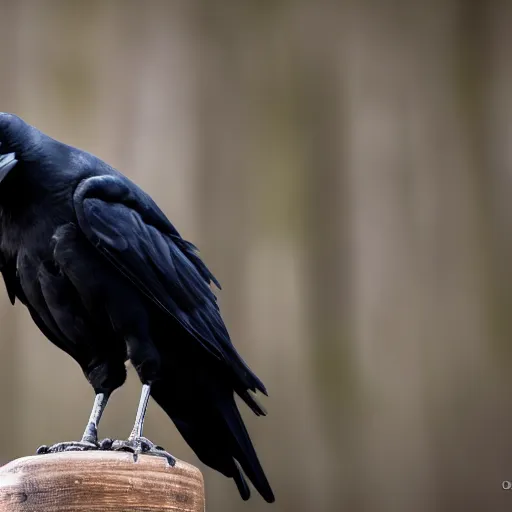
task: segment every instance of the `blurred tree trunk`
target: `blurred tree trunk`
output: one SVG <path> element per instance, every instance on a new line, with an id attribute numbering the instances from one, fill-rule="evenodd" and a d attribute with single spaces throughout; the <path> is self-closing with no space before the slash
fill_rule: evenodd
<path id="1" fill-rule="evenodd" d="M 305 252 L 305 274 L 308 290 L 304 298 L 307 311 L 309 345 L 306 354 L 311 368 L 308 387 L 312 388 L 315 403 L 314 414 L 319 416 L 318 433 L 323 442 L 323 452 L 317 452 L 315 458 L 324 461 L 323 482 L 315 482 L 315 500 L 320 500 L 320 495 L 329 494 L 329 504 L 335 503 L 342 509 L 359 510 L 365 481 L 357 451 L 359 420 L 359 381 L 355 371 L 353 319 L 352 252 L 350 248 L 353 208 L 349 179 L 346 138 L 347 132 L 346 64 L 342 44 L 347 12 L 347 5 L 324 3 L 323 8 L 304 1 L 297 14 L 297 43 L 301 58 L 296 60 L 295 78 L 298 86 L 295 107 L 297 111 L 295 122 L 300 128 L 300 140 L 296 144 L 303 149 L 303 184 L 302 191 L 304 204 L 302 241 Z"/>
<path id="2" fill-rule="evenodd" d="M 484 75 L 481 79 L 484 96 L 481 107 L 481 121 L 484 131 L 482 135 L 485 159 L 480 178 L 489 187 L 487 204 L 490 209 L 493 221 L 489 226 L 492 236 L 492 246 L 495 300 L 493 304 L 493 333 L 495 355 L 501 371 L 509 375 L 512 358 L 512 345 L 511 341 L 512 329 L 512 275 L 510 268 L 512 257 L 512 210 L 510 198 L 512 187 L 512 153 L 511 149 L 512 131 L 512 64 L 508 50 L 512 41 L 512 4 L 496 0 L 486 3 L 487 13 L 485 20 L 487 52 L 482 59 L 485 64 L 482 68 Z"/>
<path id="3" fill-rule="evenodd" d="M 361 379 L 365 384 L 365 412 L 361 426 L 361 444 L 365 465 L 366 483 L 373 491 L 365 496 L 365 509 L 422 510 L 482 509 L 501 501 L 496 492 L 491 499 L 486 489 L 501 482 L 491 467 L 496 453 L 494 440 L 480 437 L 496 409 L 496 390 L 488 344 L 490 284 L 488 195 L 477 170 L 484 164 L 479 127 L 482 92 L 478 82 L 485 72 L 482 66 L 482 31 L 486 31 L 484 11 L 462 2 L 397 2 L 389 9 L 381 3 L 369 1 L 355 5 L 347 37 L 349 105 L 352 109 L 349 134 L 354 212 L 355 315 Z"/>

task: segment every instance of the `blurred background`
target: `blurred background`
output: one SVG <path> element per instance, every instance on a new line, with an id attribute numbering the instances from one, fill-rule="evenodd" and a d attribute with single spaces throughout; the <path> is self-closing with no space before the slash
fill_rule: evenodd
<path id="1" fill-rule="evenodd" d="M 205 474 L 208 511 L 403 511 L 510 510 L 512 491 L 502 491 L 502 480 L 512 480 L 512 209 L 512 1 L 477 0 L 216 0 L 0 0 L 0 110 L 16 113 L 55 138 L 93 152 L 128 175 L 152 195 L 185 237 L 194 242 L 223 286 L 220 303 L 235 344 L 269 389 L 268 418 L 257 418 L 242 410 L 278 501 L 270 507 L 258 496 L 243 504 L 232 482 L 200 464 L 160 409 L 151 403 L 145 433 L 177 456 L 199 466 Z M 20 305 L 12 307 L 3 288 L 0 294 L 0 458 L 3 462 L 33 453 L 39 445 L 80 437 L 94 397 L 77 364 L 43 338 Z M 141 388 L 132 370 L 128 384 L 114 395 L 100 429 L 101 437 L 127 437 L 131 428 Z"/>

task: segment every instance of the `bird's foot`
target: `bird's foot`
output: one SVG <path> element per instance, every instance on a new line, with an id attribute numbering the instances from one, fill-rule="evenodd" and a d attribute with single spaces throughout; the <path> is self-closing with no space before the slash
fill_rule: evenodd
<path id="1" fill-rule="evenodd" d="M 115 451 L 123 451 L 132 453 L 135 463 L 137 460 L 139 455 L 149 455 L 162 457 L 166 459 L 169 466 L 174 466 L 176 462 L 175 458 L 161 447 L 154 444 L 148 439 L 144 437 L 134 437 L 126 440 L 119 440 L 105 439 L 100 442 L 99 447 L 100 450 Z"/>
<path id="2" fill-rule="evenodd" d="M 37 450 L 36 454 L 43 454 L 56 453 L 68 451 L 83 451 L 96 450 L 100 449 L 99 443 L 97 443 L 86 441 L 71 441 L 67 442 L 61 442 L 50 446 L 44 445 L 40 446 Z"/>

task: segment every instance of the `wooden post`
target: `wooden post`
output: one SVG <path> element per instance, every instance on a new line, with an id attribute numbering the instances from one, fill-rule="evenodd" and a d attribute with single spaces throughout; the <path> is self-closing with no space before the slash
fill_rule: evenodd
<path id="1" fill-rule="evenodd" d="M 132 454 L 120 452 L 90 451 L 86 452 L 66 452 L 25 457 L 12 461 L 0 469 L 0 512 L 75 512 L 94 511 L 117 512 L 154 512 L 158 511 L 191 512 L 205 512 L 203 476 L 196 467 L 179 460 L 174 467 L 169 466 L 165 459 L 152 456 L 140 456 L 135 463 Z"/>

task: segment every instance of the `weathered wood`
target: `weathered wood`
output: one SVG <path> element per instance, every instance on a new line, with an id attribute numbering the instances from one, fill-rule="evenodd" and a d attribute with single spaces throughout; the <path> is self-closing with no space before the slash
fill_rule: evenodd
<path id="1" fill-rule="evenodd" d="M 173 468 L 162 458 L 141 455 L 136 463 L 130 453 L 97 451 L 91 452 L 68 452 L 24 457 L 11 462 L 0 469 L 0 512 L 67 512 L 98 511 L 127 512 L 132 511 L 143 512 L 150 511 L 201 512 L 205 511 L 203 476 L 196 467 L 179 460 Z"/>

